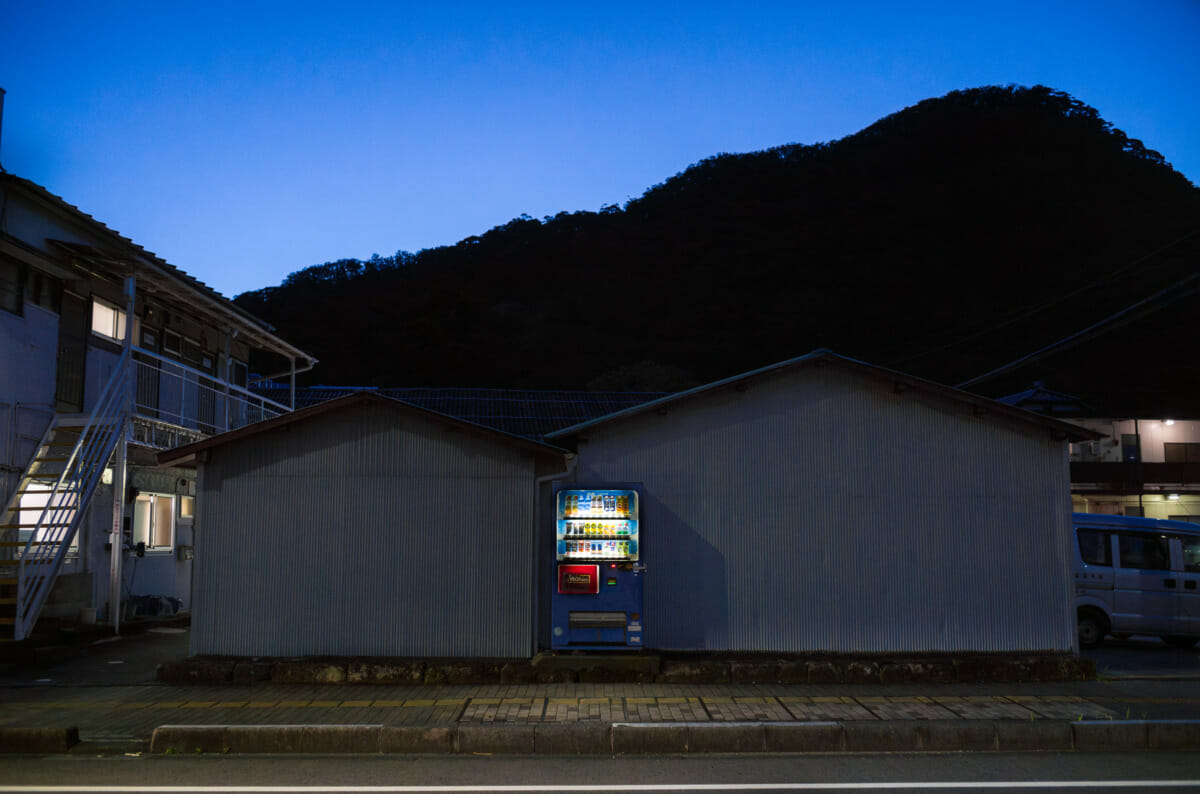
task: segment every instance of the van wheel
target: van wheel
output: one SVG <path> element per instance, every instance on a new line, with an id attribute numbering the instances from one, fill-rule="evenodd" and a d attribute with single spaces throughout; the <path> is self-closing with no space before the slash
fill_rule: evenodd
<path id="1" fill-rule="evenodd" d="M 1200 641 L 1200 637 L 1193 637 L 1174 635 L 1168 635 L 1160 637 L 1164 642 L 1173 647 L 1183 649 L 1189 649 L 1195 646 Z"/>
<path id="2" fill-rule="evenodd" d="M 1099 645 L 1108 631 L 1108 621 L 1102 613 L 1094 609 L 1081 609 L 1078 614 L 1078 633 L 1080 647 L 1086 649 L 1094 648 Z"/>

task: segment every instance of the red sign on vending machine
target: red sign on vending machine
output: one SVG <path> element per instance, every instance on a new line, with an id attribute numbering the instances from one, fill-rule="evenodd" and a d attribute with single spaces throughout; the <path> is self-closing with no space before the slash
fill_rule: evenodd
<path id="1" fill-rule="evenodd" d="M 559 565 L 558 570 L 558 593 L 584 594 L 597 594 L 599 590 L 599 565 Z"/>

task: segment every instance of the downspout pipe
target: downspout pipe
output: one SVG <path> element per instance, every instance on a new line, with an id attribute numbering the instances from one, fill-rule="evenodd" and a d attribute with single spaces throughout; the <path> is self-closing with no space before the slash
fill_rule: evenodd
<path id="1" fill-rule="evenodd" d="M 574 453 L 566 453 L 566 470 L 535 478 L 535 497 L 533 501 L 532 529 L 533 533 L 534 563 L 532 567 L 532 601 L 533 623 L 531 656 L 536 653 L 539 632 L 541 591 L 539 577 L 542 566 L 540 563 L 542 550 L 539 544 L 539 511 L 541 490 L 544 485 L 560 480 L 575 480 L 578 463 L 578 455 Z"/>
<path id="2" fill-rule="evenodd" d="M 125 278 L 125 333 L 123 343 L 127 371 L 121 375 L 123 379 L 123 394 L 112 484 L 112 522 L 110 544 L 109 618 L 114 634 L 120 635 L 122 567 L 124 549 L 124 522 L 126 509 L 125 504 L 128 460 L 127 451 L 130 417 L 132 412 L 134 380 L 136 376 L 136 369 L 131 354 L 134 329 L 136 286 L 136 278 L 132 275 Z"/>

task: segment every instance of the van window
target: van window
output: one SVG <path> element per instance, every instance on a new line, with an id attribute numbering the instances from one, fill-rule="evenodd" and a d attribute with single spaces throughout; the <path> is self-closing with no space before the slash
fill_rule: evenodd
<path id="1" fill-rule="evenodd" d="M 1111 546 L 1108 533 L 1098 530 L 1079 529 L 1077 533 L 1078 543 L 1081 556 L 1085 563 L 1091 565 L 1111 566 Z"/>
<path id="2" fill-rule="evenodd" d="M 1147 570 L 1169 570 L 1169 556 L 1167 542 L 1165 538 L 1148 535 L 1127 535 L 1121 534 L 1119 538 L 1119 547 L 1121 566 L 1127 568 L 1133 568 Z"/>
<path id="3" fill-rule="evenodd" d="M 1196 573 L 1200 573 L 1200 538 L 1190 537 L 1181 538 L 1183 550 L 1183 557 L 1184 569 L 1189 572 Z"/>

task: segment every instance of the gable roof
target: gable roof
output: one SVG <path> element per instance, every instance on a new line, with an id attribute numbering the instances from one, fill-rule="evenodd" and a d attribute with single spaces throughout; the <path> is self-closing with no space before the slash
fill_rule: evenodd
<path id="1" fill-rule="evenodd" d="M 328 414 L 367 405 L 377 405 L 403 412 L 409 412 L 448 426 L 480 435 L 539 454 L 560 458 L 567 454 L 566 450 L 463 420 L 371 392 L 361 391 L 340 398 L 323 402 L 189 444 L 160 452 L 156 458 L 160 466 L 185 466 L 194 464 L 199 453 L 244 439 L 272 432 Z"/>
<path id="2" fill-rule="evenodd" d="M 268 323 L 243 309 L 208 285 L 139 245 L 37 183 L 7 172 L 0 172 L 0 184 L 16 188 L 105 238 L 132 259 L 114 258 L 112 254 L 90 245 L 51 239 L 46 241 L 81 263 L 106 269 L 132 264 L 138 266 L 137 275 L 140 281 L 162 292 L 171 294 L 178 300 L 185 300 L 198 312 L 217 315 L 263 348 L 303 361 L 310 369 L 316 362 L 315 358 L 274 334 L 274 328 Z"/>
<path id="3" fill-rule="evenodd" d="M 1036 381 L 1031 388 L 1014 394 L 996 398 L 998 402 L 1043 414 L 1054 415 L 1086 416 L 1094 412 L 1093 408 L 1078 397 L 1046 388 L 1042 381 Z"/>
<path id="4" fill-rule="evenodd" d="M 892 380 L 898 389 L 909 389 L 937 395 L 1024 423 L 1042 427 L 1061 434 L 1064 439 L 1075 441 L 1090 440 L 1099 436 L 1079 426 L 1003 404 L 994 400 L 921 378 L 838 355 L 826 349 L 818 349 L 808 354 L 653 400 L 601 417 L 593 419 L 547 434 L 546 439 L 555 442 L 571 442 L 580 435 L 593 428 L 702 397 L 724 389 L 734 388 L 770 374 L 826 364 L 841 366 L 858 372 Z"/>
<path id="5" fill-rule="evenodd" d="M 543 440 L 547 434 L 582 422 L 611 414 L 671 394 L 667 392 L 648 392 L 496 389 L 451 387 L 445 388 L 393 388 L 316 386 L 296 388 L 296 409 L 357 393 L 374 393 L 473 423 L 534 440 Z M 275 384 L 263 384 L 254 388 L 255 392 L 281 403 L 287 404 L 288 387 Z"/>

